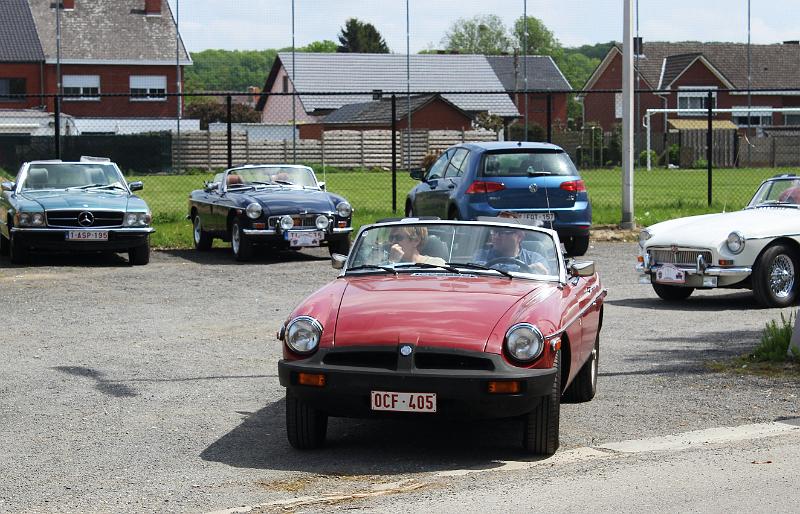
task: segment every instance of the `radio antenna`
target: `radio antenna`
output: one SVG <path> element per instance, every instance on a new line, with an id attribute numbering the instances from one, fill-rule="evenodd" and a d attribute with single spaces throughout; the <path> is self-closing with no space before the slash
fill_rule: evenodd
<path id="1" fill-rule="evenodd" d="M 546 201 L 548 216 L 550 225 L 550 229 L 553 230 L 553 222 L 554 216 L 551 211 L 549 199 L 549 196 L 548 189 L 545 185 L 544 190 L 545 188 Z"/>

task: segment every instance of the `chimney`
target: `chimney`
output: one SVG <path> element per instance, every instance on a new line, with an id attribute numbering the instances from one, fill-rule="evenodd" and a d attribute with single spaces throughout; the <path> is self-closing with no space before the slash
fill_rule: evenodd
<path id="1" fill-rule="evenodd" d="M 800 45 L 800 40 L 786 40 L 788 41 L 783 41 L 783 44 L 786 45 Z"/>
<path id="2" fill-rule="evenodd" d="M 383 96 L 383 91 L 380 89 L 373 89 L 372 92 L 372 99 L 375 100 L 381 100 Z"/>
<path id="3" fill-rule="evenodd" d="M 161 4 L 162 0 L 145 0 L 145 15 L 161 15 Z"/>
<path id="4" fill-rule="evenodd" d="M 633 54 L 639 56 L 643 56 L 644 54 L 643 45 L 643 41 L 642 37 L 634 37 L 633 40 Z"/>
<path id="5" fill-rule="evenodd" d="M 61 5 L 63 10 L 73 10 L 75 7 L 75 0 L 61 0 Z"/>

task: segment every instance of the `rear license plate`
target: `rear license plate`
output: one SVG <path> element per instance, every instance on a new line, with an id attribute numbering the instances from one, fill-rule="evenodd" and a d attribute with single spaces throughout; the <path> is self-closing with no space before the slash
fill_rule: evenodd
<path id="1" fill-rule="evenodd" d="M 321 231 L 288 231 L 286 234 L 286 238 L 290 245 L 296 247 L 319 246 L 324 237 L 324 233 Z"/>
<path id="2" fill-rule="evenodd" d="M 685 284 L 686 280 L 686 275 L 684 271 L 671 264 L 664 264 L 656 270 L 655 277 L 655 281 L 659 283 L 674 284 Z"/>
<path id="3" fill-rule="evenodd" d="M 411 393 L 401 392 L 371 391 L 371 409 L 375 411 L 414 412 L 419 412 L 436 413 L 436 393 Z"/>
<path id="4" fill-rule="evenodd" d="M 108 231 L 81 231 L 77 230 L 75 231 L 68 231 L 65 236 L 65 240 L 76 241 L 108 241 Z"/>
<path id="5" fill-rule="evenodd" d="M 554 213 L 549 212 L 547 213 L 520 213 L 519 217 L 524 220 L 545 221 L 554 221 L 555 217 Z"/>

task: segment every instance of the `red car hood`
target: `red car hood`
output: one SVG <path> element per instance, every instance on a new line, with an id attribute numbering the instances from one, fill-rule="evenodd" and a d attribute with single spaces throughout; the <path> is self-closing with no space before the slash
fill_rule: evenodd
<path id="1" fill-rule="evenodd" d="M 556 289 L 554 284 L 525 280 L 488 277 L 456 277 L 444 280 L 440 277 L 399 275 L 377 279 L 373 277 L 349 279 L 339 310 L 334 338 L 334 346 L 395 345 L 402 342 L 423 346 L 437 346 L 477 351 L 483 351 L 493 328 L 504 314 L 523 297 L 530 294 L 542 299 L 548 296 Z"/>

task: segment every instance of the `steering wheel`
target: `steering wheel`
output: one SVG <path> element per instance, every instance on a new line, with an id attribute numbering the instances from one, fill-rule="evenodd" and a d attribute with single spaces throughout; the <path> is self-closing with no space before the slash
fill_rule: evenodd
<path id="1" fill-rule="evenodd" d="M 521 260 L 513 257 L 499 257 L 492 259 L 485 264 L 487 267 L 491 267 L 496 264 L 510 264 L 517 265 L 520 269 L 520 271 L 528 273 L 533 273 L 532 269 L 528 264 Z"/>

